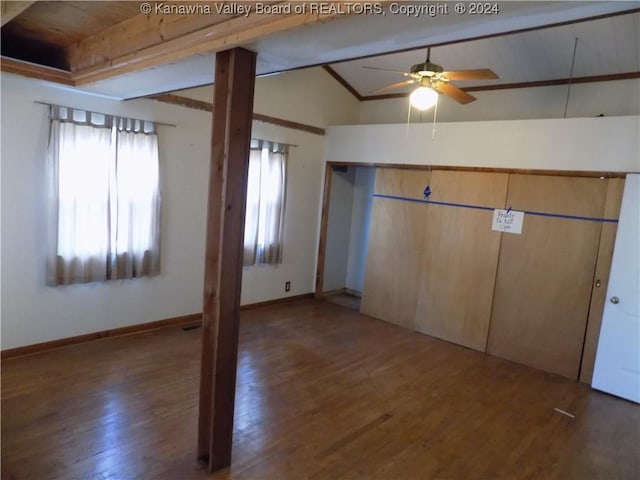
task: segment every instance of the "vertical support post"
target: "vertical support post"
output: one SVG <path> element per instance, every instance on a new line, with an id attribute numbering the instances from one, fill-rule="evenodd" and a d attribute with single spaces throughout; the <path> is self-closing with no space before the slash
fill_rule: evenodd
<path id="1" fill-rule="evenodd" d="M 237 358 L 245 210 L 255 77 L 256 53 L 240 48 L 216 53 L 215 81 L 210 174 L 206 236 L 205 273 L 203 308 L 203 333 L 198 434 L 198 459 L 208 464 L 209 471 L 213 472 L 229 466 L 231 461 Z"/>

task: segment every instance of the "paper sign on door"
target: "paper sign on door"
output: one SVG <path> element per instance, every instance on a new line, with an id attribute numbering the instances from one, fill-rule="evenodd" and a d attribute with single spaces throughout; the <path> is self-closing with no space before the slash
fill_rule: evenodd
<path id="1" fill-rule="evenodd" d="M 524 216 L 524 212 L 511 210 L 495 209 L 494 211 L 492 225 L 492 230 L 508 233 L 517 234 L 521 234 L 523 225 Z"/>

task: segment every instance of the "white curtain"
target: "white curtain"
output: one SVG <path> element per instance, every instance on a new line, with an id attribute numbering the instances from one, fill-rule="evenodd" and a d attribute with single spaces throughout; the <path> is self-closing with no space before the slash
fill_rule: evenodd
<path id="1" fill-rule="evenodd" d="M 116 213 L 114 222 L 117 227 L 111 231 L 111 241 L 114 246 L 115 260 L 112 272 L 112 278 L 128 278 L 159 273 L 160 203 L 157 137 L 153 135 L 141 134 L 129 131 L 118 131 L 116 155 L 116 188 L 115 205 Z"/>
<path id="2" fill-rule="evenodd" d="M 259 140 L 252 140 L 250 153 L 245 222 L 244 252 L 243 265 L 264 264 L 278 264 L 282 262 L 282 250 L 284 226 L 284 215 L 286 195 L 286 180 L 287 146 L 281 144 Z"/>
<path id="3" fill-rule="evenodd" d="M 49 285 L 80 283 L 120 278 L 130 278 L 159 273 L 159 213 L 160 205 L 157 138 L 153 130 L 147 134 L 146 129 L 152 128 L 145 122 L 134 121 L 61 107 L 52 107 L 50 135 L 47 159 L 49 222 L 49 247 L 47 281 Z"/>

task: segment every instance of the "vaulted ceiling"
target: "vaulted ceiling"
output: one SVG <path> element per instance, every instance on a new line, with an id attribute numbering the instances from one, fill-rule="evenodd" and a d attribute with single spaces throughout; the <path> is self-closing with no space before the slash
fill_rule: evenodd
<path id="1" fill-rule="evenodd" d="M 489 80 L 457 81 L 455 85 L 470 91 L 477 91 L 564 83 L 571 79 L 578 82 L 608 80 L 638 77 L 640 66 L 640 13 L 623 14 L 562 25 L 452 43 L 446 42 L 431 49 L 431 61 L 442 66 L 447 70 L 490 68 L 499 75 L 499 79 Z M 370 99 L 390 96 L 371 94 L 378 89 L 404 78 L 392 72 L 368 70 L 364 68 L 372 65 L 378 68 L 405 72 L 414 64 L 423 62 L 427 52 L 426 47 L 397 53 L 339 63 L 331 66 L 360 96 Z M 410 85 L 390 92 L 404 92 L 416 86 Z"/>
<path id="2" fill-rule="evenodd" d="M 640 77 L 640 3 L 603 1 L 488 2 L 491 8 L 482 14 L 471 14 L 476 2 L 262 2 L 263 11 L 259 11 L 257 2 L 204 2 L 2 1 L 2 70 L 70 85 L 119 98 L 130 98 L 212 83 L 215 52 L 238 45 L 258 52 L 258 75 L 323 64 L 360 99 L 379 98 L 370 92 L 402 79 L 398 74 L 361 68 L 367 66 L 403 71 L 424 60 L 427 47 L 433 47 L 431 60 L 447 69 L 492 68 L 500 79 L 456 83 L 469 91 L 567 82 L 570 76 L 581 82 Z M 466 12 L 455 11 L 461 3 Z"/>

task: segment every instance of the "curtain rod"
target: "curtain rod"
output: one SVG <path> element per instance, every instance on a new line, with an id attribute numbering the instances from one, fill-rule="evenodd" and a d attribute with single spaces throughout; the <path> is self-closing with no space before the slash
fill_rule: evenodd
<path id="1" fill-rule="evenodd" d="M 119 116 L 112 114 L 108 114 L 100 112 L 90 111 L 83 108 L 79 108 L 61 105 L 40 101 L 37 100 L 33 103 L 49 106 L 85 111 L 89 113 L 102 115 L 109 116 Z M 175 127 L 178 125 L 158 121 L 146 120 L 131 118 L 131 120 L 154 123 L 154 124 L 159 125 L 171 127 Z"/>
<path id="2" fill-rule="evenodd" d="M 278 141 L 272 140 L 268 140 L 260 138 L 255 137 L 251 137 L 252 142 L 254 140 L 262 142 L 274 143 L 286 146 L 291 148 L 295 148 L 299 147 L 299 145 L 293 144 L 289 144 L 285 142 Z"/>

